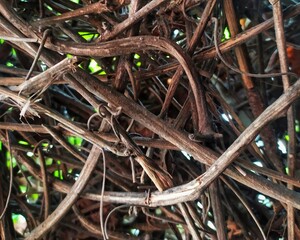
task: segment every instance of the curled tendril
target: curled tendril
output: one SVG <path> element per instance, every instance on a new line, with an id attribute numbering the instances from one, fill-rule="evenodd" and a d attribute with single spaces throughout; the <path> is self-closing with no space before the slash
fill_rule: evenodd
<path id="1" fill-rule="evenodd" d="M 38 142 L 35 146 L 33 150 L 33 153 L 35 157 L 38 157 L 37 149 L 41 146 L 42 143 L 48 143 L 47 147 L 46 148 L 46 152 L 49 152 L 51 143 L 49 139 L 42 139 L 42 140 Z"/>

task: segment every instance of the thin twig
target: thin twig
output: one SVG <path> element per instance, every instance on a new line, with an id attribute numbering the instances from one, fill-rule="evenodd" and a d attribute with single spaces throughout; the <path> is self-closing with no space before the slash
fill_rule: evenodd
<path id="1" fill-rule="evenodd" d="M 4 41 L 20 42 L 34 42 L 32 43 L 38 42 L 38 39 L 36 38 L 24 38 L 18 37 L 2 36 L 1 34 L 0 39 L 6 40 Z"/>
<path id="2" fill-rule="evenodd" d="M 155 1 L 151 1 L 139 10 L 133 14 L 128 18 L 121 23 L 115 26 L 114 27 L 112 31 L 108 32 L 101 37 L 101 41 L 106 41 L 111 39 L 115 37 L 123 31 L 127 29 L 140 20 L 144 18 L 145 15 L 152 11 L 152 10 L 169 2 L 170 1 L 164 0 L 157 0 Z"/>
<path id="3" fill-rule="evenodd" d="M 45 208 L 44 213 L 44 219 L 42 220 L 45 220 L 48 216 L 49 215 L 50 203 L 49 188 L 47 180 L 47 173 L 45 159 L 43 155 L 43 153 L 39 146 L 37 146 L 38 148 L 38 155 L 40 163 L 41 172 L 43 184 L 44 198 L 44 204 Z M 39 142 L 38 145 L 40 144 Z"/>
<path id="4" fill-rule="evenodd" d="M 102 183 L 101 190 L 101 197 L 99 210 L 100 220 L 100 224 L 101 230 L 103 234 L 104 240 L 109 239 L 108 235 L 104 234 L 106 233 L 105 231 L 103 217 L 103 199 L 105 188 L 106 170 L 106 159 L 104 150 L 101 148 L 102 153 L 103 167 Z"/>
<path id="5" fill-rule="evenodd" d="M 38 20 L 33 23 L 34 25 L 40 27 L 52 25 L 56 23 L 61 22 L 75 18 L 79 17 L 80 16 L 87 15 L 93 13 L 98 13 L 98 14 L 109 11 L 109 10 L 106 5 L 107 4 L 103 4 L 101 1 L 83 7 L 75 10 L 64 13 L 58 16 L 56 16 L 40 19 L 42 20 Z"/>
<path id="6" fill-rule="evenodd" d="M 47 219 L 30 233 L 25 239 L 30 240 L 38 239 L 47 233 L 67 212 L 72 206 L 75 202 L 86 185 L 93 171 L 97 164 L 99 156 L 100 156 L 101 152 L 97 146 L 93 146 L 88 158 L 77 180 L 74 184 L 71 191 L 67 195 L 54 211 Z"/>
<path id="7" fill-rule="evenodd" d="M 67 71 L 72 70 L 74 71 L 75 67 L 74 63 L 75 64 L 78 60 L 76 56 L 71 58 L 72 59 L 66 58 L 55 65 L 51 67 L 45 71 L 37 75 L 17 86 L 10 86 L 11 90 L 16 91 L 21 91 L 25 94 L 31 93 L 40 90 L 45 91 L 47 86 L 50 86 L 51 83 L 59 77 L 66 73 Z"/>
<path id="8" fill-rule="evenodd" d="M 257 218 L 253 212 L 251 208 L 244 197 L 242 197 L 241 193 L 230 183 L 229 182 L 225 177 L 221 177 L 222 181 L 225 182 L 225 183 L 234 193 L 242 203 L 245 207 L 253 219 L 260 231 L 264 240 L 268 239 L 267 238 L 260 224 L 259 223 Z"/>
<path id="9" fill-rule="evenodd" d="M 229 68 L 235 72 L 239 73 L 240 74 L 252 77 L 261 78 L 267 78 L 276 77 L 280 76 L 289 75 L 297 77 L 297 74 L 296 74 L 292 72 L 273 73 L 269 74 L 256 74 L 242 71 L 238 68 L 229 64 L 228 63 L 223 57 L 219 48 L 217 40 L 218 21 L 216 18 L 212 18 L 213 21 L 215 25 L 214 30 L 214 43 L 217 54 L 221 61 Z"/>
<path id="10" fill-rule="evenodd" d="M 220 44 L 219 48 L 222 53 L 228 52 L 229 51 L 236 46 L 237 46 L 244 43 L 258 34 L 269 29 L 274 26 L 274 20 L 275 19 L 271 18 L 264 22 L 257 25 L 239 34 L 235 37 L 221 44 Z M 215 46 L 212 47 L 199 52 L 194 58 L 194 60 L 203 61 L 209 59 L 211 59 L 217 56 L 217 54 Z M 300 4 L 298 4 L 294 6 L 291 6 L 284 11 L 284 18 L 287 19 L 299 15 L 300 11 Z"/>
<path id="11" fill-rule="evenodd" d="M 45 43 L 48 36 L 51 31 L 50 29 L 46 29 L 43 33 L 43 36 L 39 47 L 33 62 L 32 63 L 32 64 L 25 78 L 25 80 L 28 80 L 30 78 L 33 71 L 40 56 Z"/>
<path id="12" fill-rule="evenodd" d="M 6 212 L 9 205 L 10 200 L 12 191 L 13 183 L 13 154 L 11 150 L 11 146 L 9 134 L 8 129 L 6 132 L 6 136 L 9 154 L 10 167 L 9 169 L 10 177 L 9 181 L 8 192 L 6 202 L 2 212 L 0 216 L 0 219 L 1 221 Z"/>
<path id="13" fill-rule="evenodd" d="M 286 50 L 285 33 L 283 23 L 281 4 L 279 0 L 275 1 L 273 0 L 269 0 L 273 7 L 274 23 L 275 33 L 278 52 L 281 72 L 288 72 L 288 62 Z M 289 173 L 290 176 L 293 176 L 295 172 L 295 166 L 296 142 L 295 123 L 293 106 L 290 106 L 287 112 L 288 136 L 289 134 L 288 151 L 287 158 Z M 288 203 L 287 210 L 287 223 L 288 239 L 291 240 L 295 239 L 295 215 L 293 206 Z M 290 86 L 290 82 L 288 76 L 284 75 L 286 76 L 282 76 L 283 87 L 285 92 Z M 291 189 L 293 189 L 293 186 L 289 185 L 287 186 Z"/>

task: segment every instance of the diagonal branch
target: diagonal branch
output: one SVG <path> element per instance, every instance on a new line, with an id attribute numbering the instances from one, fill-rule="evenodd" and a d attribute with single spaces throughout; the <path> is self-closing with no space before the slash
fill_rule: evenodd
<path id="1" fill-rule="evenodd" d="M 72 206 L 76 201 L 85 187 L 97 164 L 99 158 L 101 154 L 101 149 L 94 145 L 92 148 L 84 166 L 77 180 L 74 184 L 70 191 L 64 199 L 50 216 L 41 224 L 32 231 L 29 236 L 24 239 L 29 240 L 39 239 L 43 236 L 49 231 L 50 231 L 53 226 L 59 222 Z"/>

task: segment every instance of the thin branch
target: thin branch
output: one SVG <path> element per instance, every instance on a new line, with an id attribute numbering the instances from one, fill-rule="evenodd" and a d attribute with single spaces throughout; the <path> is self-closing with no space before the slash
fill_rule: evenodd
<path id="1" fill-rule="evenodd" d="M 9 134 L 9 133 L 8 129 L 6 132 L 6 136 L 8 148 L 10 154 L 9 157 L 10 166 L 9 171 L 9 177 L 10 175 L 9 181 L 8 192 L 7 197 L 4 208 L 3 209 L 0 215 L 0 220 L 3 220 L 3 218 L 6 212 L 9 205 L 9 204 L 11 197 L 12 190 L 13 184 L 13 154 L 11 150 L 11 146 Z"/>
<path id="2" fill-rule="evenodd" d="M 207 164 L 213 164 L 204 175 L 199 177 L 188 184 L 166 190 L 161 194 L 151 193 L 151 201 L 150 206 L 165 205 L 173 204 L 184 201 L 188 201 L 196 199 L 201 191 L 207 187 L 209 183 L 222 173 L 234 159 L 240 154 L 241 150 L 247 146 L 261 129 L 266 124 L 277 117 L 300 95 L 300 81 L 297 81 L 294 85 L 289 88 L 282 96 L 263 112 L 238 138 L 216 162 L 215 157 L 204 148 L 190 141 L 188 137 L 181 134 L 175 129 L 168 129 L 165 123 L 159 124 L 160 120 L 156 117 L 152 116 L 148 126 L 155 131 L 160 131 L 160 134 L 174 144 L 190 154 L 196 159 L 205 160 Z M 274 184 L 269 181 L 247 172 L 247 178 L 229 169 L 225 173 L 242 183 L 278 200 L 289 203 L 295 207 L 300 209 L 300 202 L 296 192 L 287 193 L 289 190 L 284 187 Z M 130 200 L 123 196 L 123 200 L 117 197 L 118 201 L 135 204 L 144 205 L 145 201 L 144 197 L 133 198 Z M 133 108 L 130 108 L 130 104 L 126 105 L 121 104 L 129 115 Z M 137 104 L 134 111 L 143 112 Z M 124 97 L 123 101 L 128 103 L 132 102 Z M 0 88 L 2 94 L 8 92 Z M 150 113 L 147 113 L 147 121 L 149 121 Z M 35 102 L 34 105 L 40 105 Z M 104 196 L 104 201 L 107 199 Z"/>
<path id="3" fill-rule="evenodd" d="M 34 38 L 27 38 L 15 37 L 5 36 L 1 35 L 0 38 L 1 39 L 6 40 L 4 41 L 19 42 L 31 42 L 33 43 L 38 42 L 38 39 Z"/>
<path id="4" fill-rule="evenodd" d="M 269 0 L 273 7 L 274 23 L 275 33 L 280 65 L 281 72 L 288 72 L 288 62 L 286 50 L 285 33 L 282 14 L 281 3 L 279 0 L 275 1 L 273 0 Z M 296 151 L 296 137 L 295 128 L 294 109 L 291 105 L 287 112 L 288 133 L 289 137 L 288 148 L 287 161 L 288 163 L 289 175 L 293 176 L 295 171 Z M 287 217 L 288 239 L 291 240 L 295 239 L 295 214 L 293 206 L 288 203 L 287 210 Z M 285 92 L 290 86 L 290 82 L 288 76 L 282 76 L 283 87 Z M 291 189 L 294 188 L 290 185 L 287 186 Z"/>
<path id="5" fill-rule="evenodd" d="M 41 19 L 34 22 L 33 25 L 36 26 L 40 27 L 52 25 L 58 23 L 72 19 L 80 16 L 87 15 L 92 13 L 95 14 L 99 14 L 104 12 L 108 12 L 109 10 L 106 5 L 107 4 L 103 4 L 101 1 L 83 7 L 75 10 L 64 13 L 58 16 L 55 16 Z"/>
<path id="6" fill-rule="evenodd" d="M 200 179 L 201 183 L 201 189 L 205 188 L 219 175 L 226 169 L 229 165 L 241 152 L 254 138 L 261 130 L 266 124 L 275 119 L 287 109 L 300 95 L 300 82 L 299 80 L 291 87 L 278 99 L 271 105 L 248 127 L 245 130 L 235 141 L 222 155 L 206 172 Z"/>
<path id="7" fill-rule="evenodd" d="M 253 27 L 248 30 L 246 30 L 227 41 L 221 44 L 220 44 L 219 48 L 220 50 L 223 54 L 229 51 L 235 47 L 239 45 L 244 43 L 258 34 L 263 32 L 269 29 L 274 26 L 274 20 L 275 19 L 271 18 Z M 217 53 L 215 47 L 212 47 L 208 49 L 205 49 L 194 56 L 194 60 L 201 61 L 208 60 L 206 59 L 211 59 L 217 56 Z M 284 19 L 288 19 L 296 16 L 299 15 L 300 11 L 300 5 L 298 4 L 294 6 L 291 6 L 287 9 L 284 12 L 284 16 L 283 14 Z"/>
<path id="8" fill-rule="evenodd" d="M 84 189 L 97 164 L 99 158 L 101 154 L 101 150 L 97 146 L 93 146 L 91 150 L 88 158 L 77 180 L 74 184 L 71 190 L 64 199 L 58 206 L 50 216 L 41 224 L 32 231 L 25 239 L 30 240 L 38 239 L 45 235 L 49 231 L 50 231 L 52 227 L 58 223 L 61 218 L 65 215 L 75 202 L 78 198 L 81 193 Z"/>
<path id="9" fill-rule="evenodd" d="M 19 91 L 24 93 L 25 94 L 31 93 L 40 90 L 44 89 L 47 85 L 70 70 L 74 70 L 75 69 L 75 65 L 74 64 L 78 61 L 77 57 L 72 57 L 71 59 L 67 58 L 61 61 L 55 65 L 51 67 L 45 71 L 35 76 L 24 82 L 18 86 L 13 86 L 9 88 L 14 91 Z"/>
<path id="10" fill-rule="evenodd" d="M 119 34 L 125 30 L 129 28 L 134 24 L 141 20 L 142 19 L 152 11 L 156 8 L 165 4 L 169 2 L 170 1 L 164 0 L 157 0 L 155 1 L 150 1 L 149 3 L 133 14 L 128 18 L 121 23 L 115 26 L 114 27 L 112 31 L 108 32 L 101 37 L 101 41 L 106 41 L 111 39 L 115 37 Z"/>

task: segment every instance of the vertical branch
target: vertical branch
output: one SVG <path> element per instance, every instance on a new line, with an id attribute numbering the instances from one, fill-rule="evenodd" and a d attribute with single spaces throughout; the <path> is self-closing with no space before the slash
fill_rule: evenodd
<path id="1" fill-rule="evenodd" d="M 216 3 L 216 0 L 211 0 L 213 1 L 208 1 L 203 13 L 200 21 L 191 39 L 188 43 L 187 50 L 187 55 L 192 55 L 197 47 L 199 41 L 203 34 L 206 25 L 209 19 L 213 9 Z M 205 96 L 204 90 L 201 84 L 196 84 L 200 95 L 198 99 L 200 98 L 200 104 L 202 109 L 201 113 L 198 113 L 198 131 L 203 134 L 210 134 L 211 132 L 210 121 L 208 117 L 207 108 L 205 102 Z M 183 73 L 183 69 L 180 65 L 176 71 L 172 78 L 171 83 L 168 90 L 166 94 L 164 103 L 162 107 L 160 115 L 164 115 L 168 108 L 170 104 L 176 90 L 179 84 L 179 82 Z"/>
<path id="2" fill-rule="evenodd" d="M 218 180 L 216 180 L 209 186 L 209 190 L 211 201 L 214 217 L 216 227 L 217 231 L 217 238 L 220 240 L 226 240 L 226 227 L 224 219 L 224 210 L 222 206 L 220 194 L 219 189 Z"/>
<path id="3" fill-rule="evenodd" d="M 187 224 L 189 230 L 192 236 L 192 239 L 196 240 L 200 240 L 200 235 L 187 209 L 184 203 L 180 203 L 178 204 L 177 204 Z"/>
<path id="4" fill-rule="evenodd" d="M 281 162 L 279 158 L 276 153 L 277 149 L 276 147 L 277 145 L 275 136 L 272 130 L 268 125 L 261 131 L 261 137 L 264 142 L 266 151 L 265 152 L 268 157 L 272 162 L 278 171 L 283 172 L 283 167 Z M 247 92 L 249 104 L 253 113 L 254 117 L 257 117 L 264 111 L 265 107 L 263 103 L 262 99 L 260 95 L 255 88 L 254 84 L 251 78 L 243 73 L 242 78 L 246 92 Z M 232 0 L 224 0 L 224 8 L 226 15 L 227 20 L 232 37 L 235 37 L 239 33 L 239 29 L 237 21 L 237 18 Z M 249 70 L 251 69 L 250 64 L 248 60 L 249 58 L 245 44 L 236 47 L 235 52 L 240 70 L 243 72 L 250 72 Z"/>
<path id="5" fill-rule="evenodd" d="M 239 26 L 238 26 L 236 13 L 234 8 L 232 0 L 224 0 L 224 9 L 226 16 L 227 21 L 230 31 L 232 37 L 235 37 L 239 32 Z M 234 49 L 237 59 L 240 70 L 244 72 L 250 72 L 250 67 L 247 61 L 248 57 L 247 50 L 246 52 L 246 47 L 243 43 L 241 46 L 238 46 Z M 249 90 L 254 88 L 254 85 L 252 79 L 248 76 L 244 74 L 240 77 L 242 77 L 243 82 L 246 89 Z"/>
<path id="6" fill-rule="evenodd" d="M 284 32 L 282 12 L 281 3 L 279 0 L 269 0 L 273 7 L 274 23 L 275 33 L 280 65 L 281 72 L 287 72 L 288 70 L 287 56 L 286 49 L 286 45 Z M 295 171 L 295 128 L 294 111 L 292 106 L 288 109 L 287 116 L 288 132 L 289 138 L 287 159 L 289 172 L 288 172 L 290 176 L 293 176 Z M 294 230 L 295 221 L 294 208 L 289 204 L 287 205 L 288 237 L 289 240 L 295 239 L 295 228 Z M 287 75 L 283 75 L 282 79 L 284 90 L 285 92 L 290 85 L 289 78 Z M 290 185 L 287 186 L 291 189 L 294 188 Z"/>
<path id="7" fill-rule="evenodd" d="M 116 76 L 113 80 L 113 85 L 118 91 L 122 92 L 126 88 L 128 76 L 128 72 L 126 68 L 126 65 L 131 66 L 130 60 L 134 54 L 130 55 L 120 56 L 119 62 L 118 63 L 116 72 Z M 135 14 L 142 6 L 143 2 L 140 0 L 133 0 L 135 1 L 131 1 L 131 6 L 129 14 L 129 18 Z M 133 25 L 133 26 L 128 32 L 128 36 L 133 36 L 137 35 L 139 31 L 140 25 L 141 24 L 137 23 Z M 135 86 L 136 86 L 136 82 L 132 82 L 132 86 L 135 91 L 134 85 Z M 134 90 L 134 94 L 136 97 L 136 93 Z"/>

